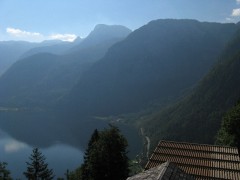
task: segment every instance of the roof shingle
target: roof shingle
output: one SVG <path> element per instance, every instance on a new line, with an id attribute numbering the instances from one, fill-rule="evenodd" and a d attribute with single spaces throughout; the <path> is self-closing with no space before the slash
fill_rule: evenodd
<path id="1" fill-rule="evenodd" d="M 189 143 L 168 141 L 161 141 L 156 148 L 153 153 L 150 159 L 145 168 L 145 169 L 149 169 L 158 166 L 163 163 L 167 161 L 175 163 L 177 166 L 188 174 L 192 175 L 196 179 L 235 179 L 240 180 L 240 161 L 237 148 L 231 147 L 210 145 Z"/>
<path id="2" fill-rule="evenodd" d="M 127 179 L 128 180 L 194 180 L 191 176 L 187 174 L 182 170 L 177 167 L 174 163 L 169 162 L 165 162 L 159 166 L 155 167 L 143 172 L 136 175 Z"/>

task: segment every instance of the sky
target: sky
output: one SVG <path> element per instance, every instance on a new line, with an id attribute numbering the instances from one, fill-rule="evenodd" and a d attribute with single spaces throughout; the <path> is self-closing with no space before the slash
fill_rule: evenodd
<path id="1" fill-rule="evenodd" d="M 201 21 L 227 23 L 235 23 L 240 21 L 240 0 L 0 0 L 0 41 L 13 40 L 22 40 L 35 42 L 39 42 L 45 40 L 57 39 L 65 41 L 72 41 L 78 36 L 84 38 L 92 31 L 97 24 L 122 25 L 134 30 L 144 25 L 153 20 L 170 18 L 171 19 L 195 19 Z"/>

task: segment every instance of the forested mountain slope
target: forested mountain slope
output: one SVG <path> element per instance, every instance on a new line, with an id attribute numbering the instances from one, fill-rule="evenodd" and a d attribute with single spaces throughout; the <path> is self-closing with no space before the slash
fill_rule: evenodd
<path id="1" fill-rule="evenodd" d="M 208 71 L 215 62 L 216 58 L 225 46 L 226 43 L 239 27 L 234 24 L 204 23 L 193 20 L 156 20 L 132 32 L 125 40 L 118 43 L 111 47 L 105 56 L 84 74 L 77 85 L 66 99 L 68 102 L 68 108 L 73 109 L 84 114 L 106 115 L 133 112 L 141 110 L 150 106 L 155 103 L 160 104 L 174 100 L 178 97 L 185 91 L 195 85 Z"/>
<path id="2" fill-rule="evenodd" d="M 147 134 L 151 137 L 154 145 L 161 139 L 176 140 L 181 141 L 203 143 L 214 143 L 217 132 L 221 124 L 221 121 L 224 113 L 238 101 L 240 97 L 240 46 L 240 32 L 238 32 L 232 41 L 228 45 L 218 60 L 217 64 L 213 68 L 203 79 L 192 93 L 181 101 L 159 112 L 145 118 L 145 122 L 140 125 L 147 130 Z"/>

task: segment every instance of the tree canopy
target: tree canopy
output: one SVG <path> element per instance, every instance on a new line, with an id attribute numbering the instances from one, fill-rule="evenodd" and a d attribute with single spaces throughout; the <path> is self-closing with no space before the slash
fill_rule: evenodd
<path id="1" fill-rule="evenodd" d="M 5 162 L 0 162 L 0 180 L 12 180 L 11 175 L 10 177 L 10 172 L 7 168 L 7 163 Z"/>
<path id="2" fill-rule="evenodd" d="M 220 144 L 234 146 L 238 147 L 239 150 L 240 148 L 240 101 L 239 101 L 236 106 L 235 106 L 226 113 L 222 121 L 222 124 L 218 134 L 217 140 L 217 144 Z"/>
<path id="3" fill-rule="evenodd" d="M 30 157 L 29 158 L 30 162 L 26 162 L 27 166 L 27 171 L 23 173 L 27 179 L 32 180 L 51 180 L 54 178 L 53 171 L 52 169 L 48 169 L 48 165 L 45 161 L 46 158 L 45 157 L 39 150 L 38 148 L 34 148 Z"/>
<path id="4" fill-rule="evenodd" d="M 98 180 L 102 179 L 109 180 L 115 179 L 116 180 L 122 180 L 127 178 L 129 173 L 128 164 L 127 150 L 126 149 L 128 145 L 126 140 L 124 136 L 120 134 L 120 132 L 118 128 L 110 125 L 110 128 L 104 130 L 100 132 L 97 130 L 94 131 L 88 144 L 88 147 L 85 153 L 84 162 L 80 169 L 81 173 L 80 179 L 94 180 Z"/>

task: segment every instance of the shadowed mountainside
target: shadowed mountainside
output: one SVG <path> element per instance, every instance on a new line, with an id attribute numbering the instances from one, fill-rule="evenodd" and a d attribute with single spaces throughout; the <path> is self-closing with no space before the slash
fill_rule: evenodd
<path id="1" fill-rule="evenodd" d="M 84 114 L 106 115 L 113 114 L 126 113 L 138 111 L 155 104 L 161 105 L 167 102 L 173 101 L 183 93 L 196 84 L 208 71 L 215 62 L 216 58 L 225 46 L 226 43 L 239 27 L 234 24 L 204 23 L 193 20 L 156 20 L 138 29 L 129 35 L 125 40 L 118 43 L 111 47 L 105 56 L 93 66 L 84 74 L 70 94 L 66 99 L 69 105 L 68 108 Z"/>
<path id="2" fill-rule="evenodd" d="M 192 93 L 179 102 L 156 113 L 146 117 L 141 125 L 147 129 L 147 133 L 153 141 L 154 147 L 160 139 L 166 139 L 190 142 L 207 143 L 214 143 L 217 132 L 219 129 L 223 115 L 230 108 L 240 99 L 240 70 L 239 72 L 240 65 L 240 32 L 238 32 L 232 41 L 228 45 L 219 58 L 217 63 L 198 85 Z"/>

